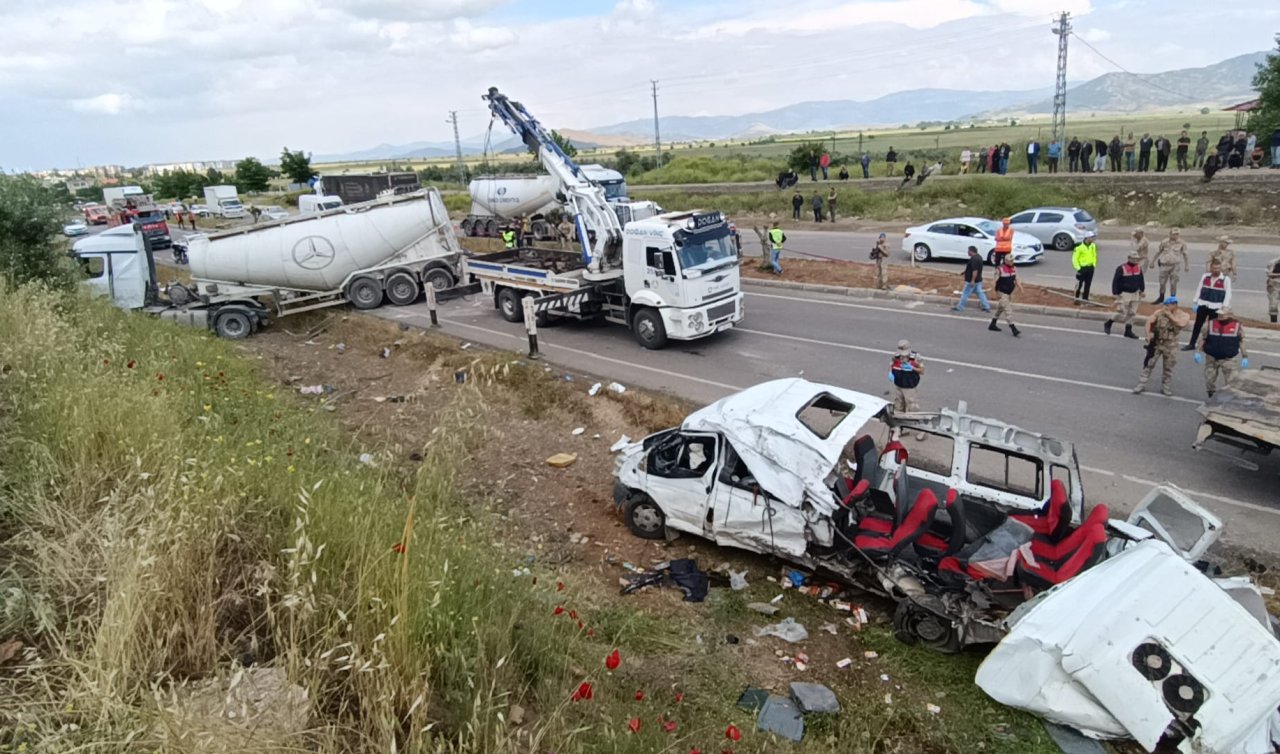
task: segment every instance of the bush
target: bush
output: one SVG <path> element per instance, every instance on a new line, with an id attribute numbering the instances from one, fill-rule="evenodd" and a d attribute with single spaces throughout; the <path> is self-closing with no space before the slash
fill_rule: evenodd
<path id="1" fill-rule="evenodd" d="M 68 208 L 60 202 L 55 194 L 34 178 L 26 176 L 7 176 L 0 173 L 0 286 L 7 282 L 11 287 L 36 281 L 55 289 L 69 289 L 77 278 L 61 253 L 65 247 L 59 236 Z"/>
<path id="2" fill-rule="evenodd" d="M 687 184 L 769 181 L 775 180 L 782 167 L 780 163 L 773 160 L 736 155 L 728 158 L 698 157 L 675 157 L 663 166 L 628 178 L 629 183 L 636 185 Z"/>

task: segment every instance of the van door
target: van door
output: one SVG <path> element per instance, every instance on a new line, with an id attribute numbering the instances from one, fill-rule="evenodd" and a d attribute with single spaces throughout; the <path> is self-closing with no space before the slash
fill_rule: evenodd
<path id="1" fill-rule="evenodd" d="M 673 432 L 653 446 L 648 452 L 645 480 L 645 491 L 664 513 L 667 527 L 703 536 L 707 523 L 707 514 L 717 467 L 717 436 L 712 434 Z"/>
<path id="2" fill-rule="evenodd" d="M 723 460 L 713 492 L 711 530 L 717 544 L 736 547 L 758 552 L 800 557 L 807 551 L 806 522 L 801 512 L 776 499 L 760 488 L 751 472 L 729 443 L 725 442 L 722 449 Z"/>

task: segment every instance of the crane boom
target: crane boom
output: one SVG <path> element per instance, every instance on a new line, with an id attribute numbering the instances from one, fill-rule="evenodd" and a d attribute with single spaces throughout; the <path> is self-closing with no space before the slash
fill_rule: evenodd
<path id="1" fill-rule="evenodd" d="M 548 173 L 558 181 L 567 205 L 571 209 L 587 275 L 593 277 L 611 277 L 620 274 L 621 262 L 622 228 L 617 215 L 607 200 L 604 189 L 587 178 L 581 169 L 556 143 L 549 132 L 520 103 L 510 100 L 493 86 L 484 97 L 492 114 L 510 128 L 537 157 Z"/>

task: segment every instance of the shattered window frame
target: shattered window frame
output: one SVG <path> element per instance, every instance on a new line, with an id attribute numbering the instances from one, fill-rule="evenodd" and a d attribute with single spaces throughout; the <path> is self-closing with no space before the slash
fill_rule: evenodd
<path id="1" fill-rule="evenodd" d="M 1045 465 L 1043 460 L 1035 456 L 981 443 L 970 442 L 967 448 L 964 479 L 968 484 L 980 486 L 1001 492 L 1041 502 L 1045 498 L 1044 483 L 1044 475 Z M 975 477 L 975 450 L 1003 456 L 1003 474 L 1004 478 L 1002 483 L 993 483 Z M 1029 493 L 1020 488 L 1013 487 L 1010 483 L 1010 459 L 1017 459 L 1031 464 L 1035 472 L 1034 491 Z"/>
<path id="2" fill-rule="evenodd" d="M 839 398 L 829 392 L 822 392 L 815 396 L 796 412 L 795 417 L 798 422 L 820 439 L 828 439 L 835 430 L 844 421 L 854 412 L 856 407 L 852 404 Z M 814 410 L 828 412 L 828 416 L 835 416 L 839 412 L 843 414 L 824 432 L 820 432 L 818 428 L 806 417 L 806 413 Z"/>

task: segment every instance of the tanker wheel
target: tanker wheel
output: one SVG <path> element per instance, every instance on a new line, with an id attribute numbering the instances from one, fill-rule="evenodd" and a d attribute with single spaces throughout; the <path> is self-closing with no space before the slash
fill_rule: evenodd
<path id="1" fill-rule="evenodd" d="M 382 304 L 384 294 L 381 284 L 377 280 L 367 277 L 362 277 L 354 280 L 348 285 L 347 296 L 350 301 L 357 309 L 368 310 L 376 308 Z"/>
<path id="2" fill-rule="evenodd" d="M 510 288 L 503 288 L 497 294 L 496 301 L 501 315 L 506 321 L 516 323 L 523 321 L 523 298 L 518 290 Z"/>
<path id="3" fill-rule="evenodd" d="M 220 310 L 213 318 L 213 329 L 218 336 L 230 340 L 237 340 L 246 338 L 253 331 L 253 323 L 249 313 L 238 307 L 230 307 Z"/>
<path id="4" fill-rule="evenodd" d="M 437 267 L 428 270 L 425 274 L 425 280 L 426 284 L 432 286 L 438 293 L 453 287 L 455 283 L 455 277 L 446 269 Z"/>
<path id="5" fill-rule="evenodd" d="M 473 230 L 472 220 L 468 218 L 460 222 L 460 230 L 464 236 L 470 236 L 474 235 Z"/>
<path id="6" fill-rule="evenodd" d="M 409 272 L 398 272 L 391 275 L 386 281 L 385 294 L 388 301 L 392 304 L 398 306 L 406 306 L 414 303 L 420 296 L 421 290 L 416 279 Z"/>
<path id="7" fill-rule="evenodd" d="M 488 237 L 496 237 L 498 234 L 498 222 L 494 219 L 490 219 L 485 222 L 485 230 L 484 235 Z"/>

